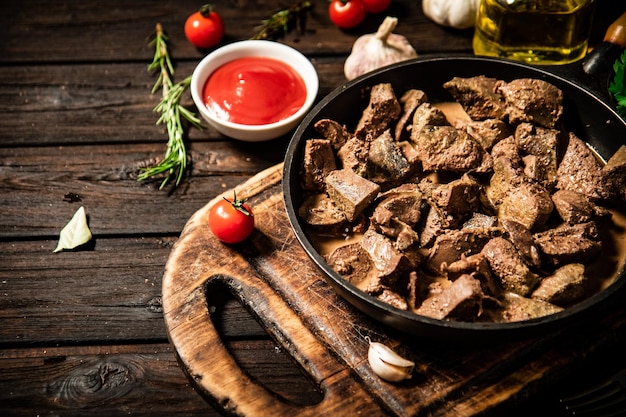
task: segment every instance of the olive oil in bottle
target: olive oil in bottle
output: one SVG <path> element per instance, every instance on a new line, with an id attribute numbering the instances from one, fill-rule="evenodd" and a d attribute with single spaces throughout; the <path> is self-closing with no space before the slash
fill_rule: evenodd
<path id="1" fill-rule="evenodd" d="M 575 61 L 586 55 L 595 4 L 595 0 L 481 0 L 475 27 L 473 46 L 475 55 L 495 56 L 535 64 L 563 64 Z"/>

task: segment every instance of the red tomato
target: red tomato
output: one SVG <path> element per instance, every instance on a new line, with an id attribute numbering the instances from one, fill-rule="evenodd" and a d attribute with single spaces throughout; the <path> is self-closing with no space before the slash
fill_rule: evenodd
<path id="1" fill-rule="evenodd" d="M 241 242 L 251 234 L 254 228 L 254 217 L 252 211 L 245 201 L 238 200 L 234 194 L 234 200 L 229 200 L 225 198 L 217 202 L 210 208 L 208 218 L 209 227 L 214 235 L 223 242 L 232 244 Z"/>
<path id="2" fill-rule="evenodd" d="M 373 14 L 380 13 L 384 11 L 390 6 L 391 0 L 361 0 L 365 7 L 366 12 Z"/>
<path id="3" fill-rule="evenodd" d="M 224 32 L 224 25 L 220 16 L 212 9 L 211 5 L 208 4 L 201 7 L 201 9 L 189 16 L 185 23 L 184 29 L 186 37 L 192 44 L 198 48 L 205 49 L 210 48 L 218 44 L 222 39 Z"/>
<path id="4" fill-rule="evenodd" d="M 332 22 L 338 27 L 348 29 L 356 26 L 364 20 L 366 14 L 365 7 L 362 0 L 332 0 L 329 6 L 329 16 Z"/>

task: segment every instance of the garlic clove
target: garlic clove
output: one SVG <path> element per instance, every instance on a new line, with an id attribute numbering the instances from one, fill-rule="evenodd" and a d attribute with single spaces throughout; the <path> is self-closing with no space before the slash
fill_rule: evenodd
<path id="1" fill-rule="evenodd" d="M 384 344 L 369 341 L 368 361 L 372 369 L 378 376 L 387 381 L 394 382 L 398 382 L 406 379 L 410 379 L 415 365 L 415 363 L 399 355 Z"/>
<path id="2" fill-rule="evenodd" d="M 347 80 L 351 80 L 361 75 L 384 66 L 405 60 L 417 57 L 417 54 L 409 42 L 404 36 L 392 33 L 398 22 L 397 18 L 387 16 L 378 29 L 376 33 L 363 35 L 358 38 L 353 45 L 351 52 L 344 64 L 344 74 Z"/>

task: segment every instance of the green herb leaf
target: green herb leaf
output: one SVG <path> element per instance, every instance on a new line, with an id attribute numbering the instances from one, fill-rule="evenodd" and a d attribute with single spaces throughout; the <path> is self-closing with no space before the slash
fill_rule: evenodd
<path id="1" fill-rule="evenodd" d="M 614 72 L 614 76 L 609 86 L 609 90 L 613 95 L 616 101 L 616 109 L 618 113 L 621 116 L 626 119 L 626 86 L 625 82 L 626 66 L 626 49 L 613 65 Z"/>
<path id="2" fill-rule="evenodd" d="M 92 237 L 92 234 L 87 224 L 87 220 L 84 208 L 81 206 L 76 212 L 72 218 L 61 231 L 59 241 L 57 247 L 53 252 L 59 252 L 65 249 L 73 249 L 90 241 Z"/>

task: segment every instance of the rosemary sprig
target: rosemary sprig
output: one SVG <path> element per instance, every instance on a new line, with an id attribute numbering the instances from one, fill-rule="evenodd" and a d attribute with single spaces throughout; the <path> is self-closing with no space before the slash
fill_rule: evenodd
<path id="1" fill-rule="evenodd" d="M 162 91 L 162 99 L 153 111 L 160 114 L 156 124 L 165 124 L 168 136 L 168 140 L 164 158 L 155 165 L 143 169 L 137 179 L 141 181 L 160 174 L 165 174 L 165 178 L 161 181 L 160 190 L 168 183 L 172 176 L 176 176 L 176 185 L 179 184 L 187 167 L 188 159 L 184 137 L 185 131 L 182 121 L 183 117 L 201 131 L 204 127 L 200 119 L 191 111 L 181 105 L 182 94 L 189 88 L 191 81 L 191 75 L 176 84 L 172 80 L 174 70 L 167 46 L 167 37 L 161 25 L 157 22 L 154 39 L 149 43 L 156 48 L 152 63 L 148 67 L 149 71 L 159 70 L 158 77 L 152 89 L 153 95 L 160 87 Z"/>
<path id="2" fill-rule="evenodd" d="M 266 39 L 273 40 L 281 38 L 287 33 L 299 26 L 302 34 L 305 30 L 307 13 L 314 7 L 311 1 L 300 1 L 288 7 L 283 8 L 275 12 L 267 19 L 262 21 L 262 24 L 256 28 L 257 32 L 251 39 Z"/>

